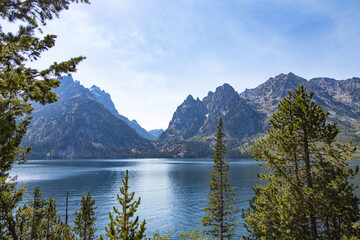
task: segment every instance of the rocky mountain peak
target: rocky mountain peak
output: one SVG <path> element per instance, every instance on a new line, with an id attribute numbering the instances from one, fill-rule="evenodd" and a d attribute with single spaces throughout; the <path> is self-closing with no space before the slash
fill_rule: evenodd
<path id="1" fill-rule="evenodd" d="M 220 96 L 227 96 L 236 95 L 238 94 L 232 86 L 227 83 L 226 83 L 221 86 L 217 87 L 216 90 L 214 94 Z"/>
<path id="2" fill-rule="evenodd" d="M 192 95 L 188 95 L 188 96 L 181 105 L 177 107 L 176 111 L 174 113 L 171 121 L 170 121 L 168 129 L 159 136 L 159 140 L 167 139 L 167 140 L 176 138 L 176 140 L 184 140 L 192 137 L 197 134 L 198 131 L 204 122 L 206 117 L 207 110 L 203 103 L 200 99 L 195 100 Z"/>
<path id="3" fill-rule="evenodd" d="M 355 107 L 360 107 L 360 78 L 354 77 L 346 80 L 336 80 L 332 78 L 314 78 L 310 80 L 310 84 L 311 83 L 323 89 L 332 97 L 336 100 L 342 103 L 350 105 L 352 107 L 357 106 Z"/>
<path id="4" fill-rule="evenodd" d="M 196 102 L 192 95 L 190 93 L 187 98 L 186 98 L 184 102 L 191 103 Z"/>
<path id="5" fill-rule="evenodd" d="M 102 104 L 113 114 L 118 117 L 119 114 L 109 94 L 103 90 L 101 90 L 98 86 L 94 85 L 89 89 L 96 99 L 96 100 Z"/>
<path id="6" fill-rule="evenodd" d="M 216 104 L 214 105 L 221 105 L 225 106 L 230 104 L 230 102 L 237 101 L 240 99 L 239 95 L 232 86 L 226 83 L 225 84 L 219 87 L 217 87 L 215 92 L 209 92 L 207 96 L 203 99 L 203 102 L 208 110 L 209 110 L 210 112 L 213 107 L 215 102 Z"/>
<path id="7" fill-rule="evenodd" d="M 287 95 L 288 91 L 291 91 L 296 88 L 302 84 L 306 86 L 309 84 L 307 80 L 296 75 L 291 72 L 287 74 L 282 73 L 274 77 L 269 78 L 266 82 L 253 89 L 246 89 L 240 96 L 254 103 L 259 104 L 263 101 L 267 101 L 271 102 L 276 100 L 277 102 Z"/>

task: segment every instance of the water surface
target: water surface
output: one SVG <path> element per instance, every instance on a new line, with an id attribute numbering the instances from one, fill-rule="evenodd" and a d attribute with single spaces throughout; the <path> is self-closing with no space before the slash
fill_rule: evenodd
<path id="1" fill-rule="evenodd" d="M 135 191 L 135 198 L 141 197 L 141 203 L 137 213 L 141 220 L 146 218 L 147 236 L 151 236 L 153 232 L 158 231 L 162 234 L 174 232 L 175 239 L 179 232 L 193 230 L 201 220 L 204 215 L 203 209 L 207 206 L 208 186 L 213 163 L 211 159 L 99 159 L 95 160 L 86 159 L 82 160 L 32 160 L 21 166 L 15 165 L 11 175 L 18 175 L 19 184 L 27 183 L 30 193 L 35 186 L 40 186 L 45 198 L 52 196 L 57 202 L 59 214 L 65 219 L 65 211 L 66 193 L 69 192 L 69 222 L 73 222 L 75 210 L 79 210 L 81 196 L 90 191 L 96 201 L 96 210 L 98 233 L 104 234 L 104 229 L 109 221 L 108 214 L 114 206 L 120 208 L 116 197 L 122 185 L 121 181 L 125 175 L 125 171 L 129 170 L 130 191 Z M 254 194 L 252 189 L 254 184 L 260 184 L 257 174 L 263 171 L 254 160 L 229 160 L 232 186 L 236 186 L 238 195 L 237 204 L 240 208 L 248 208 L 248 203 Z M 245 234 L 245 230 L 240 223 L 238 234 Z M 360 161 L 353 161 L 351 165 L 359 165 Z M 354 182 L 360 183 L 360 179 L 358 175 Z M 25 198 L 26 202 L 31 199 L 30 194 Z"/>

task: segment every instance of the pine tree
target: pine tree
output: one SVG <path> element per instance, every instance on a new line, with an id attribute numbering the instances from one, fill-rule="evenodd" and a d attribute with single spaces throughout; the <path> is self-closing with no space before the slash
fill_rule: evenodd
<path id="1" fill-rule="evenodd" d="M 33 196 L 34 200 L 29 202 L 29 205 L 32 209 L 32 216 L 30 224 L 31 228 L 30 233 L 30 239 L 40 239 L 42 238 L 44 234 L 43 229 L 44 229 L 44 225 L 45 207 L 46 201 L 42 198 L 42 194 L 39 187 L 35 187 L 34 189 Z"/>
<path id="2" fill-rule="evenodd" d="M 201 232 L 199 227 L 196 228 L 196 229 L 190 232 L 181 232 L 179 235 L 179 239 L 182 240 L 210 240 L 209 238 L 205 238 L 205 237 L 202 232 Z"/>
<path id="3" fill-rule="evenodd" d="M 214 149 L 215 151 L 213 157 L 214 164 L 213 166 L 214 170 L 211 172 L 210 191 L 208 199 L 209 199 L 209 206 L 204 209 L 207 213 L 207 214 L 202 221 L 203 226 L 211 228 L 204 232 L 222 240 L 222 239 L 227 238 L 229 239 L 235 236 L 236 216 L 238 211 L 234 203 L 237 196 L 234 192 L 235 188 L 230 186 L 229 179 L 230 175 L 229 171 L 229 167 L 227 163 L 224 159 L 226 152 L 226 141 L 223 129 L 222 119 L 220 118 L 216 135 Z"/>
<path id="4" fill-rule="evenodd" d="M 111 239 L 134 240 L 138 240 L 143 239 L 146 237 L 144 233 L 146 228 L 145 227 L 145 220 L 139 225 L 139 219 L 138 215 L 134 220 L 130 220 L 134 217 L 134 215 L 137 209 L 140 204 L 140 197 L 136 202 L 134 199 L 135 192 L 129 193 L 129 186 L 128 181 L 129 177 L 128 174 L 128 170 L 126 170 L 125 180 L 122 180 L 123 185 L 120 189 L 121 196 L 117 193 L 117 199 L 121 207 L 121 211 L 119 211 L 114 205 L 113 209 L 116 215 L 115 219 L 111 212 L 109 212 L 110 224 L 105 228 L 106 232 L 106 236 Z"/>
<path id="5" fill-rule="evenodd" d="M 59 239 L 61 234 L 62 228 L 62 224 L 60 216 L 57 215 L 56 202 L 52 197 L 50 197 L 45 206 L 44 223 L 45 239 L 48 240 L 54 240 Z"/>
<path id="6" fill-rule="evenodd" d="M 81 196 L 81 207 L 80 211 L 76 211 L 75 213 L 76 217 L 74 221 L 75 226 L 73 230 L 81 239 L 86 240 L 91 240 L 95 238 L 95 236 L 94 235 L 97 229 L 95 226 L 95 222 L 97 218 L 97 217 L 94 216 L 94 212 L 97 207 L 95 205 L 95 200 L 94 200 L 89 192 L 88 191 L 86 196 Z"/>
<path id="7" fill-rule="evenodd" d="M 31 101 L 35 101 L 41 104 L 51 103 L 57 101 L 57 95 L 50 90 L 59 86 L 60 82 L 54 78 L 76 71 L 76 66 L 85 57 L 77 57 L 61 63 L 55 63 L 45 69 L 40 70 L 26 66 L 28 61 L 35 61 L 41 57 L 42 52 L 46 51 L 55 46 L 56 35 L 46 35 L 40 38 L 42 31 L 40 27 L 44 25 L 50 20 L 58 16 L 61 11 L 67 9 L 72 2 L 84 2 L 88 4 L 88 0 L 47 1 L 39 0 L 29 0 L 25 1 L 15 0 L 0 0 L 0 18 L 4 21 L 18 23 L 18 32 L 5 32 L 4 26 L 0 22 L 0 164 L 0 235 L 17 240 L 17 228 L 15 219 L 16 211 L 26 188 L 16 188 L 16 178 L 10 177 L 10 170 L 15 162 L 24 163 L 25 157 L 30 151 L 30 147 L 21 148 L 20 144 L 30 123 L 32 110 Z"/>
<path id="8" fill-rule="evenodd" d="M 27 206 L 27 204 L 22 205 L 24 206 L 19 207 L 16 211 L 15 219 L 16 225 L 16 232 L 19 239 L 30 239 L 31 222 L 33 214 L 32 208 Z M 7 238 L 3 235 L 0 239 L 5 239 Z M 11 235 L 7 235 L 8 239 Z"/>
<path id="9" fill-rule="evenodd" d="M 338 131 L 335 123 L 327 123 L 327 115 L 322 108 L 312 101 L 313 93 L 306 93 L 305 86 L 300 86 L 293 95 L 289 92 L 288 96 L 281 101 L 278 106 L 280 112 L 274 113 L 268 124 L 272 127 L 268 130 L 266 138 L 262 139 L 254 147 L 252 153 L 256 161 L 264 161 L 269 169 L 269 173 L 261 174 L 260 178 L 269 182 L 264 186 L 259 185 L 255 186 L 255 196 L 250 203 L 250 207 L 243 216 L 246 218 L 245 225 L 253 239 L 340 239 L 359 235 L 359 229 L 355 228 L 353 224 L 360 220 L 359 207 L 359 200 L 354 194 L 355 186 L 349 183 L 349 179 L 353 178 L 357 172 L 347 168 L 348 164 L 355 149 L 351 144 L 339 144 L 335 142 Z"/>

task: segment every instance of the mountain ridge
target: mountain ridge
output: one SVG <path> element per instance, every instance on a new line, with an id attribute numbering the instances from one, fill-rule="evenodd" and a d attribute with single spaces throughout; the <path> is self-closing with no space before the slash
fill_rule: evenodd
<path id="1" fill-rule="evenodd" d="M 110 95 L 95 85 L 88 89 L 71 78 L 63 78 L 61 87 L 54 91 L 61 97 L 57 103 L 46 105 L 34 104 L 34 119 L 23 142 L 26 145 L 32 145 L 34 150 L 32 157 L 43 158 L 116 158 L 125 157 L 129 158 L 138 157 L 186 157 L 190 158 L 205 157 L 210 157 L 213 152 L 212 147 L 217 124 L 221 116 L 223 120 L 224 129 L 227 139 L 228 157 L 250 157 L 249 152 L 255 141 L 264 136 L 268 128 L 268 122 L 272 115 L 277 109 L 277 105 L 288 93 L 301 85 L 314 92 L 314 101 L 323 106 L 324 110 L 330 113 L 329 122 L 339 122 L 338 126 L 341 131 L 338 139 L 342 142 L 354 141 L 355 145 L 360 146 L 360 78 L 356 77 L 344 80 L 337 80 L 330 78 L 314 78 L 307 80 L 291 72 L 287 74 L 283 73 L 269 79 L 255 88 L 238 93 L 230 84 L 226 83 L 216 88 L 214 92 L 210 91 L 201 99 L 188 95 L 185 99 L 176 109 L 167 129 L 163 130 L 149 131 L 156 140 L 150 141 L 140 136 L 136 130 L 129 126 L 129 122 L 138 123 L 128 119 L 122 120 L 113 103 Z"/>
<path id="2" fill-rule="evenodd" d="M 157 152 L 149 140 L 142 137 L 132 128 L 125 122 L 115 115 L 111 108 L 104 106 L 103 102 L 108 101 L 107 104 L 114 106 L 109 95 L 103 91 L 104 100 L 99 101 L 99 96 L 95 96 L 90 90 L 81 85 L 79 81 L 75 81 L 70 77 L 63 77 L 61 86 L 53 91 L 59 95 L 59 100 L 55 103 L 44 105 L 34 104 L 33 120 L 22 142 L 22 146 L 32 146 L 32 153 L 28 157 L 33 159 L 54 158 L 101 158 L 105 156 L 107 158 L 114 158 L 142 156 L 143 152 L 152 152 L 155 156 Z"/>
<path id="3" fill-rule="evenodd" d="M 343 142 L 351 140 L 360 146 L 360 115 L 359 111 L 360 97 L 360 78 L 353 78 L 345 80 L 338 80 L 327 78 L 315 78 L 308 80 L 291 73 L 285 74 L 283 73 L 269 79 L 255 88 L 251 89 L 246 89 L 243 93 L 238 94 L 233 87 L 226 83 L 219 87 L 213 92 L 209 91 L 208 95 L 201 100 L 196 104 L 205 106 L 205 110 L 200 111 L 192 104 L 195 100 L 189 96 L 186 99 L 177 109 L 174 113 L 167 130 L 160 136 L 159 140 L 167 142 L 175 142 L 179 145 L 184 144 L 179 149 L 178 156 L 184 155 L 187 150 L 188 142 L 200 142 L 211 147 L 216 129 L 218 118 L 222 117 L 225 131 L 228 141 L 228 148 L 231 156 L 247 156 L 251 146 L 255 141 L 264 135 L 268 127 L 268 122 L 274 112 L 277 111 L 277 105 L 287 95 L 289 91 L 293 92 L 298 86 L 303 85 L 306 87 L 308 92 L 314 91 L 314 101 L 323 106 L 324 110 L 330 112 L 329 121 L 338 122 L 340 131 L 339 140 Z M 186 135 L 186 130 L 192 125 L 188 121 L 194 121 L 190 116 L 197 116 L 198 121 L 197 125 L 202 125 L 193 131 L 190 137 Z"/>

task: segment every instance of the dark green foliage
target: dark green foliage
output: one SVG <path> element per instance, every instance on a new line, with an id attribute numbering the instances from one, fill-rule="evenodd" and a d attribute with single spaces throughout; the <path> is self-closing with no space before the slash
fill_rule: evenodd
<path id="1" fill-rule="evenodd" d="M 39 187 L 35 187 L 34 190 L 33 197 L 34 197 L 33 201 L 30 201 L 29 204 L 32 210 L 31 226 L 30 233 L 30 238 L 33 239 L 39 239 L 42 237 L 43 233 L 43 226 L 44 228 L 43 220 L 45 216 L 45 209 L 44 209 L 46 202 L 42 197 L 42 194 Z"/>
<path id="2" fill-rule="evenodd" d="M 191 232 L 183 232 L 179 234 L 179 239 L 182 240 L 209 240 L 209 238 L 205 238 L 205 237 L 201 231 L 200 232 L 199 227 L 196 228 L 196 229 Z"/>
<path id="3" fill-rule="evenodd" d="M 264 161 L 270 170 L 268 174 L 261 174 L 260 178 L 269 182 L 266 186 L 255 186 L 255 196 L 250 203 L 250 207 L 244 215 L 246 219 L 245 226 L 251 235 L 250 239 L 340 239 L 344 237 L 358 236 L 360 231 L 352 226 L 360 219 L 358 204 L 359 200 L 354 194 L 355 186 L 348 182 L 357 173 L 350 169 L 346 168 L 353 152 L 355 150 L 351 143 L 348 145 L 335 143 L 335 139 L 339 132 L 335 124 L 330 124 L 326 122 L 328 114 L 323 111 L 321 106 L 312 101 L 313 93 L 307 94 L 305 87 L 301 86 L 293 94 L 289 93 L 279 104 L 279 112 L 275 113 L 269 123 L 271 127 L 268 131 L 267 136 L 255 145 L 252 153 L 257 161 Z"/>
<path id="4" fill-rule="evenodd" d="M 13 219 L 13 228 L 11 228 L 1 236 L 1 239 L 13 239 L 13 236 L 15 236 L 19 239 L 41 239 L 52 240 L 59 239 L 63 228 L 63 225 L 61 221 L 59 216 L 57 216 L 56 203 L 51 197 L 48 201 L 42 198 L 40 190 L 37 186 L 33 193 L 33 200 L 24 205 L 19 207 L 16 211 L 15 217 L 9 219 Z"/>
<path id="5" fill-rule="evenodd" d="M 16 208 L 18 207 L 18 204 L 21 200 L 26 190 L 27 189 L 23 186 L 17 189 L 16 188 L 16 182 L 4 182 L 8 179 L 5 177 L 0 178 L 0 232 L 0 239 L 17 239 L 17 222 L 14 216 L 16 212 Z"/>
<path id="6" fill-rule="evenodd" d="M 58 15 L 60 11 L 67 8 L 71 1 L 52 1 L 32 0 L 28 1 L 10 0 L 5 0 L 0 2 L 0 17 L 5 20 L 12 22 L 17 21 L 26 25 L 20 25 L 17 33 L 5 33 L 0 24 L 0 117 L 0 159 L 1 163 L 0 177 L 7 176 L 7 172 L 11 169 L 13 163 L 18 160 L 23 160 L 25 155 L 29 152 L 29 148 L 22 149 L 19 145 L 29 124 L 30 118 L 29 116 L 32 110 L 29 100 L 40 102 L 42 104 L 50 103 L 56 101 L 57 97 L 55 93 L 51 92 L 51 88 L 55 88 L 59 86 L 60 82 L 52 77 L 67 73 L 74 72 L 76 66 L 84 57 L 74 58 L 66 62 L 60 63 L 55 63 L 48 68 L 40 71 L 32 68 L 26 67 L 25 63 L 30 60 L 33 61 L 38 59 L 42 52 L 46 51 L 54 46 L 56 35 L 47 35 L 42 39 L 36 36 L 36 31 L 40 30 L 39 24 L 45 25 L 46 21 Z M 21 159 L 17 158 L 20 153 Z"/>
<path id="7" fill-rule="evenodd" d="M 73 229 L 74 233 L 78 235 L 81 239 L 86 240 L 91 240 L 95 238 L 95 236 L 94 235 L 97 229 L 95 226 L 95 220 L 98 218 L 94 216 L 94 212 L 97 207 L 95 205 L 95 200 L 94 200 L 89 192 L 88 191 L 86 196 L 81 196 L 81 207 L 80 211 L 76 211 L 75 213 L 76 217 L 74 221 L 75 225 Z"/>
<path id="8" fill-rule="evenodd" d="M 76 71 L 75 66 L 85 57 L 73 58 L 65 62 L 53 64 L 46 69 L 40 70 L 25 66 L 28 61 L 35 61 L 40 57 L 41 53 L 50 49 L 55 45 L 55 35 L 46 35 L 42 38 L 38 37 L 42 32 L 39 26 L 45 25 L 47 21 L 57 16 L 62 10 L 67 9 L 71 2 L 79 2 L 74 0 L 56 1 L 34 0 L 21 1 L 17 0 L 1 0 L 0 5 L 0 18 L 8 22 L 15 22 L 19 25 L 17 33 L 10 32 L 6 33 L 1 23 L 0 28 L 0 185 L 1 194 L 0 199 L 0 235 L 5 238 L 18 239 L 16 218 L 26 219 L 26 214 L 17 212 L 15 217 L 14 209 L 18 208 L 18 202 L 22 199 L 24 188 L 16 189 L 16 179 L 9 177 L 9 172 L 15 162 L 24 163 L 26 154 L 30 152 L 30 147 L 21 148 L 20 144 L 30 123 L 32 108 L 29 100 L 38 102 L 42 104 L 51 103 L 57 100 L 57 95 L 50 90 L 59 86 L 60 82 L 54 78 Z M 35 208 L 38 202 L 34 202 L 35 212 L 33 219 L 37 222 L 39 208 Z M 32 225 L 31 229 L 33 236 L 36 237 L 36 226 Z M 80 2 L 89 2 L 84 0 Z"/>
<path id="9" fill-rule="evenodd" d="M 123 185 L 120 189 L 121 195 L 117 194 L 117 198 L 121 207 L 121 211 L 119 211 L 114 205 L 113 209 L 116 215 L 115 218 L 109 211 L 110 222 L 106 228 L 106 236 L 112 239 L 133 240 L 137 240 L 142 239 L 146 237 L 144 233 L 146 228 L 145 227 L 145 219 L 140 225 L 138 215 L 133 221 L 132 219 L 137 209 L 140 204 L 140 198 L 134 201 L 135 192 L 129 193 L 129 186 L 128 181 L 129 177 L 128 174 L 128 170 L 126 170 L 125 180 L 122 180 Z"/>
<path id="10" fill-rule="evenodd" d="M 75 240 L 75 236 L 73 232 L 72 231 L 71 227 L 67 224 L 63 224 L 62 226 L 63 226 L 61 235 L 60 239 L 73 240 Z"/>
<path id="11" fill-rule="evenodd" d="M 234 203 L 237 196 L 234 193 L 235 188 L 230 186 L 229 179 L 230 176 L 229 171 L 229 167 L 227 163 L 224 159 L 226 151 L 226 144 L 225 135 L 223 131 L 222 119 L 220 118 L 216 135 L 214 148 L 215 152 L 213 156 L 214 166 L 213 164 L 214 169 L 211 173 L 209 200 L 209 206 L 204 209 L 207 214 L 202 221 L 203 226 L 210 228 L 204 232 L 222 240 L 222 239 L 235 237 L 236 215 L 238 211 Z"/>
<path id="12" fill-rule="evenodd" d="M 171 240 L 172 238 L 172 234 L 174 233 L 171 233 L 167 235 L 160 235 L 159 232 L 155 232 L 150 239 L 153 240 Z"/>
<path id="13" fill-rule="evenodd" d="M 48 240 L 54 240 L 59 239 L 63 227 L 63 223 L 61 222 L 61 218 L 57 215 L 56 202 L 52 197 L 50 197 L 45 206 L 44 223 L 45 239 Z"/>

